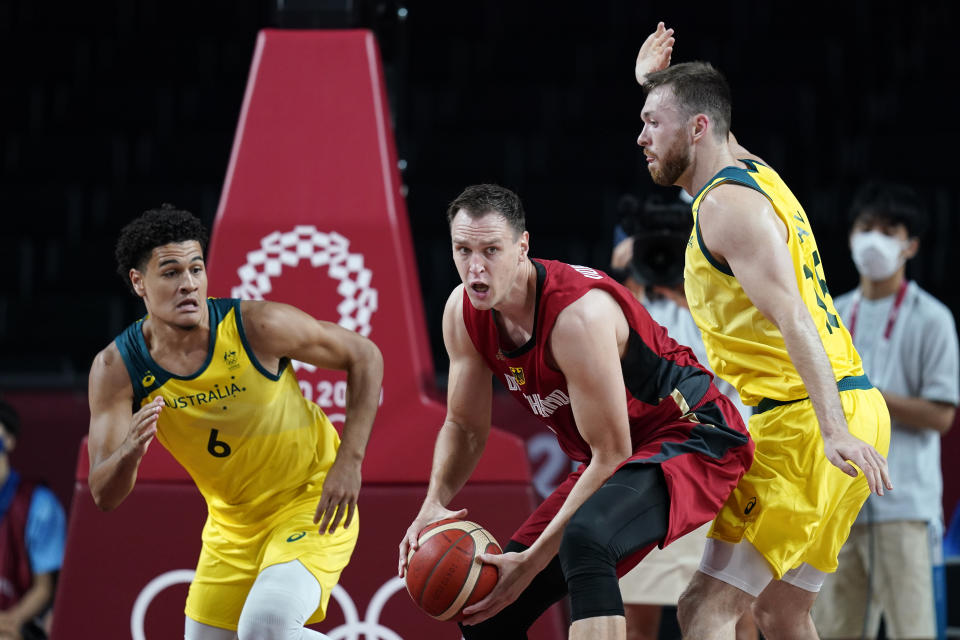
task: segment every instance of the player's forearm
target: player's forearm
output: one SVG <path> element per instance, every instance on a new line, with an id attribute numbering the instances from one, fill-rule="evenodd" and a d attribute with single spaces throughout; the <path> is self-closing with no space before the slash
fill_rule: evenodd
<path id="1" fill-rule="evenodd" d="M 108 457 L 96 464 L 92 464 L 88 478 L 88 484 L 93 498 L 98 508 L 104 511 L 109 511 L 117 507 L 131 492 L 136 482 L 141 457 L 122 446 Z"/>
<path id="2" fill-rule="evenodd" d="M 346 415 L 338 457 L 348 456 L 358 462 L 362 460 L 372 429 L 379 402 L 383 375 L 383 360 L 380 351 L 372 342 L 364 341 L 362 348 L 347 370 L 347 384 Z"/>
<path id="3" fill-rule="evenodd" d="M 48 573 L 35 575 L 31 586 L 18 602 L 6 612 L 8 616 L 16 621 L 16 628 L 20 628 L 28 621 L 43 612 L 52 597 L 53 587 L 52 575 Z"/>
<path id="4" fill-rule="evenodd" d="M 956 408 L 949 403 L 936 402 L 922 398 L 906 396 L 882 390 L 883 395 L 892 418 L 902 425 L 918 430 L 933 430 L 944 435 L 952 426 Z"/>
<path id="5" fill-rule="evenodd" d="M 790 358 L 805 386 L 819 423 L 821 432 L 825 437 L 839 429 L 847 430 L 847 423 L 837 388 L 837 383 L 835 375 L 821 339 L 805 306 L 799 305 L 790 313 L 784 314 L 777 323 L 783 337 Z"/>
<path id="6" fill-rule="evenodd" d="M 438 435 L 434 451 L 433 466 L 426 501 L 434 501 L 445 508 L 456 494 L 466 483 L 481 458 L 486 443 L 487 431 L 478 432 L 450 420 L 446 420 Z"/>

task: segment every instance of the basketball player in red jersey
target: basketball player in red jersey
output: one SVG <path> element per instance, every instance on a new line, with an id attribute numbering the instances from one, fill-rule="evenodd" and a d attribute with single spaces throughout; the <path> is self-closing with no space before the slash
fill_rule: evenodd
<path id="1" fill-rule="evenodd" d="M 571 639 L 625 638 L 625 623 L 617 576 L 631 569 L 655 545 L 665 545 L 713 518 L 752 460 L 753 444 L 738 413 L 688 348 L 673 341 L 628 291 L 606 275 L 590 268 L 528 258 L 529 241 L 522 205 L 515 193 L 493 184 L 468 187 L 448 208 L 454 260 L 463 283 L 448 297 L 442 328 L 450 359 L 447 417 L 437 439 L 430 483 L 424 504 L 399 545 L 399 574 L 404 573 L 407 554 L 422 527 L 441 518 L 466 516 L 466 509 L 448 510 L 448 503 L 468 479 L 481 456 L 490 426 L 492 393 L 491 372 L 505 382 L 513 396 L 553 430 L 565 452 L 580 465 L 517 530 L 502 555 L 481 557 L 499 568 L 500 579 L 492 594 L 467 609 L 462 631 L 466 640 L 526 638 L 526 629 L 552 604 L 569 592 L 572 606 Z"/>

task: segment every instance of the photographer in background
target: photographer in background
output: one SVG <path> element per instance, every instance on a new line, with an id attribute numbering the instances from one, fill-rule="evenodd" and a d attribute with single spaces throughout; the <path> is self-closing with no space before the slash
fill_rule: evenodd
<path id="1" fill-rule="evenodd" d="M 663 326 L 674 340 L 691 348 L 701 364 L 708 361 L 701 335 L 688 308 L 683 288 L 684 252 L 693 225 L 686 193 L 680 191 L 680 198 L 670 203 L 652 196 L 642 207 L 636 197 L 629 194 L 622 196 L 618 204 L 619 226 L 615 233 L 615 246 L 611 259 L 610 275 L 622 282 L 647 309 L 654 321 Z M 627 619 L 627 640 L 654 640 L 658 638 L 663 606 L 676 606 L 679 596 L 698 568 L 710 523 L 680 538 L 664 549 L 655 548 L 639 565 L 621 578 L 620 585 Z M 752 412 L 742 403 L 736 390 L 726 381 L 715 377 L 714 384 L 735 404 L 746 424 Z M 737 624 L 737 640 L 756 640 L 758 632 L 749 611 Z"/>

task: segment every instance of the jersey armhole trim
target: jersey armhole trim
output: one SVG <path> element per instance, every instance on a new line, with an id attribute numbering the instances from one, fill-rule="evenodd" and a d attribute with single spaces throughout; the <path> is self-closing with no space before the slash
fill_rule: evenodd
<path id="1" fill-rule="evenodd" d="M 144 390 L 143 386 L 137 378 L 139 372 L 133 361 L 128 349 L 123 343 L 123 341 L 129 342 L 129 336 L 127 330 L 116 337 L 114 342 L 125 366 L 130 380 L 133 393 L 133 407 L 135 413 L 140 407 L 141 403 L 148 395 Z M 139 331 L 141 322 L 137 321 L 133 326 Z"/>
<path id="2" fill-rule="evenodd" d="M 714 178 L 712 182 L 707 184 L 698 194 L 695 201 L 701 201 L 707 192 L 715 187 L 728 182 L 746 187 L 755 190 L 769 200 L 769 197 L 749 175 L 749 171 L 756 171 L 755 165 L 760 163 L 748 160 L 741 160 L 748 165 L 748 171 L 734 167 L 727 167 L 719 172 Z M 704 242 L 699 221 L 699 205 L 698 212 L 695 219 L 695 223 L 698 246 L 709 264 L 725 275 L 735 277 L 730 266 L 722 263 L 713 256 Z"/>
<path id="3" fill-rule="evenodd" d="M 279 380 L 289 361 L 288 357 L 281 357 L 278 366 L 278 372 L 274 374 L 267 370 L 258 360 L 250 344 L 245 331 L 240 306 L 242 301 L 238 299 L 233 299 L 232 304 L 236 324 L 241 343 L 250 361 L 259 372 L 267 378 L 273 381 Z"/>
<path id="4" fill-rule="evenodd" d="M 733 277 L 734 275 L 729 266 L 721 263 L 714 257 L 707 247 L 703 239 L 698 214 L 696 222 L 696 232 L 698 245 L 703 255 L 710 265 L 725 275 Z"/>

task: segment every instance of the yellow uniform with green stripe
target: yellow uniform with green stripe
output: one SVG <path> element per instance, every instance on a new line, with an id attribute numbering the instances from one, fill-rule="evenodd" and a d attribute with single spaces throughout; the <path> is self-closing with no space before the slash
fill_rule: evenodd
<path id="1" fill-rule="evenodd" d="M 337 432 L 321 409 L 303 396 L 289 360 L 281 361 L 279 374 L 267 371 L 257 360 L 245 338 L 239 300 L 209 299 L 211 338 L 206 361 L 197 373 L 180 377 L 162 369 L 151 357 L 141 331 L 142 320 L 131 325 L 115 340 L 134 386 L 135 410 L 161 395 L 165 403 L 158 422 L 157 438 L 190 474 L 207 503 L 208 517 L 202 533 L 203 547 L 186 605 L 186 614 L 195 621 L 235 630 L 246 595 L 260 569 L 298 558 L 322 584 L 322 603 L 308 622 L 322 621 L 330 595 L 355 546 L 358 528 L 357 517 L 347 531 L 339 526 L 335 534 L 320 536 L 313 521 L 325 477 L 334 460 L 340 442 Z"/>
<path id="2" fill-rule="evenodd" d="M 737 543 L 745 536 L 768 560 L 776 577 L 805 562 L 822 571 L 835 571 L 837 554 L 869 490 L 862 473 L 853 479 L 832 465 L 825 456 L 818 424 L 804 384 L 791 360 L 779 330 L 752 304 L 729 267 L 715 258 L 704 245 L 698 220 L 699 207 L 706 193 L 720 184 L 734 184 L 763 193 L 788 229 L 787 248 L 791 256 L 798 287 L 818 331 L 837 380 L 850 431 L 885 455 L 889 445 L 889 415 L 880 393 L 868 382 L 851 338 L 835 309 L 826 284 L 817 244 L 803 208 L 776 172 L 760 163 L 744 159 L 747 168 L 727 167 L 709 180 L 693 201 L 694 226 L 686 250 L 685 291 L 694 319 L 701 329 L 710 365 L 716 373 L 736 387 L 746 405 L 758 407 L 748 426 L 757 446 L 753 464 L 714 521 L 710 537 Z"/>

